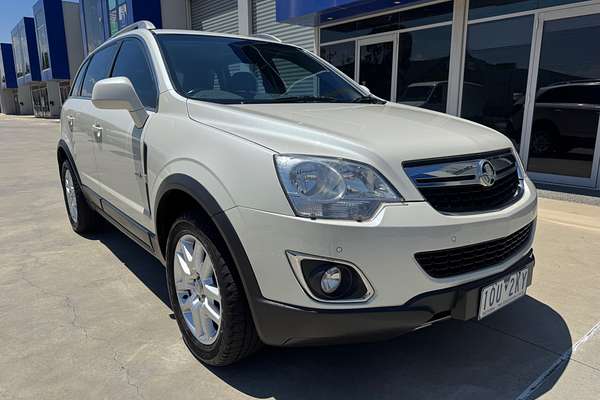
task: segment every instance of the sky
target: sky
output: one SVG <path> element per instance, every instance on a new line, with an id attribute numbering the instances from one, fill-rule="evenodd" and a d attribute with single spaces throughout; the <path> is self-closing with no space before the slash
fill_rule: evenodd
<path id="1" fill-rule="evenodd" d="M 11 31 L 23 16 L 33 16 L 32 6 L 38 0 L 0 0 L 0 42 L 4 43 L 6 42 L 11 43 Z"/>
<path id="2" fill-rule="evenodd" d="M 19 22 L 22 17 L 27 16 L 33 17 L 33 13 L 32 9 L 33 5 L 38 0 L 0 0 L 0 42 L 5 43 L 11 43 L 11 32 L 15 25 Z"/>

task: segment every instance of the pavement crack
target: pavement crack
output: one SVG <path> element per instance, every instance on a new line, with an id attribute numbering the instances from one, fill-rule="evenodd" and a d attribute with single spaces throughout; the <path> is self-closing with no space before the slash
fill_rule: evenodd
<path id="1" fill-rule="evenodd" d="M 88 333 L 86 328 L 81 325 L 79 320 L 79 316 L 76 305 L 75 304 L 69 296 L 65 296 L 65 301 L 68 308 L 70 308 L 72 315 L 71 325 L 80 330 L 84 336 L 86 340 L 89 339 Z"/>
<path id="2" fill-rule="evenodd" d="M 137 383 L 133 380 L 128 367 L 127 367 L 126 363 L 121 363 L 119 360 L 119 354 L 116 350 L 113 355 L 113 359 L 118 365 L 120 370 L 124 373 L 127 384 L 135 389 L 137 396 L 141 399 L 146 400 L 141 390 L 141 385 Z"/>
<path id="3" fill-rule="evenodd" d="M 70 296 L 63 294 L 51 291 L 46 288 L 41 286 L 30 279 L 26 274 L 24 266 L 20 270 L 20 279 L 44 295 L 50 297 L 58 298 L 62 299 L 66 307 L 70 312 L 72 316 L 69 324 L 79 330 L 84 336 L 85 340 L 92 339 L 107 342 L 107 340 L 102 338 L 96 337 L 89 335 L 87 328 L 81 324 L 78 310 L 76 304 Z"/>

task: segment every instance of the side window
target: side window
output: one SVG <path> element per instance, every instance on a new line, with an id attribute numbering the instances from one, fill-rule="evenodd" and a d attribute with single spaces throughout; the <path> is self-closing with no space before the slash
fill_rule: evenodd
<path id="1" fill-rule="evenodd" d="M 87 62 L 79 69 L 79 73 L 76 78 L 72 87 L 71 91 L 70 96 L 79 96 L 86 71 L 89 62 Z"/>
<path id="2" fill-rule="evenodd" d="M 93 88 L 96 82 L 97 82 L 108 77 L 117 48 L 116 44 L 103 49 L 95 54 L 89 63 L 82 86 L 81 95 L 83 97 L 91 97 Z"/>
<path id="3" fill-rule="evenodd" d="M 153 76 L 152 71 L 147 61 L 144 50 L 141 43 L 134 39 L 124 41 L 118 54 L 115 63 L 112 75 L 114 77 L 126 77 L 130 79 L 143 105 L 149 108 L 156 108 L 158 91 Z"/>

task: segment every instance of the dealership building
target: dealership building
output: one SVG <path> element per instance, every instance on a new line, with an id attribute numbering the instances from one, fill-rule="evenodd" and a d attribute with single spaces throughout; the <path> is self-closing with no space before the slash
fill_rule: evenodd
<path id="1" fill-rule="evenodd" d="M 400 0 L 79 0 L 79 13 L 83 55 L 87 54 L 126 25 L 139 20 L 148 20 L 160 28 L 181 28 L 247 35 L 266 33 L 319 54 L 356 81 L 366 86 L 376 95 L 389 100 L 460 116 L 491 127 L 509 137 L 515 144 L 530 175 L 536 182 L 600 190 L 599 168 L 600 160 L 599 120 L 600 110 L 600 53 L 597 42 L 600 37 L 600 0 L 438 0 L 432 1 Z M 51 77 L 65 87 L 68 80 L 58 74 Z M 18 50 L 13 37 L 13 51 L 18 64 Z M 2 92 L 15 89 L 3 81 Z M 69 23 L 65 22 L 66 35 L 71 31 Z M 17 80 L 22 79 L 17 65 Z M 9 94 L 0 98 L 12 99 Z"/>

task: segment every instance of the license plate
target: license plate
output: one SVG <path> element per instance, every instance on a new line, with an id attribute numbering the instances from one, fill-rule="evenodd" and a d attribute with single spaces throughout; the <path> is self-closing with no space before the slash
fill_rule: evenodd
<path id="1" fill-rule="evenodd" d="M 483 318 L 505 306 L 515 300 L 525 295 L 530 269 L 526 268 L 509 275 L 498 281 L 483 288 L 481 292 L 479 311 L 479 319 Z"/>

